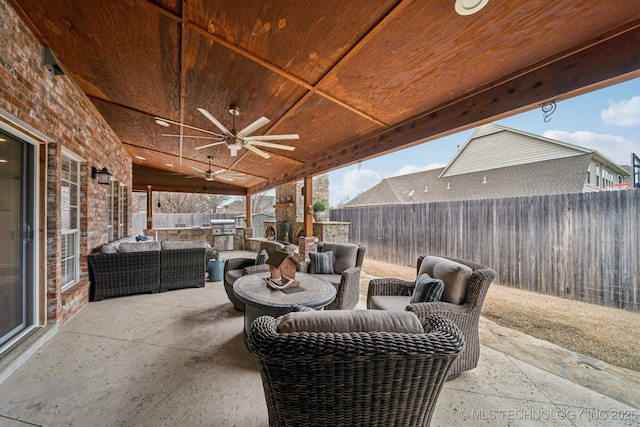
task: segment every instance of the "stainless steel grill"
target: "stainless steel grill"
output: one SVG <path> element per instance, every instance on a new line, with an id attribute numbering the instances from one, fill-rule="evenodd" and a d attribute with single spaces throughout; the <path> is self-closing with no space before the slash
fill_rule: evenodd
<path id="1" fill-rule="evenodd" d="M 210 219 L 212 230 L 213 235 L 231 235 L 235 234 L 235 220 L 231 219 Z"/>
<path id="2" fill-rule="evenodd" d="M 214 247 L 220 250 L 233 250 L 233 237 L 235 234 L 235 220 L 231 219 L 210 219 L 212 231 Z"/>

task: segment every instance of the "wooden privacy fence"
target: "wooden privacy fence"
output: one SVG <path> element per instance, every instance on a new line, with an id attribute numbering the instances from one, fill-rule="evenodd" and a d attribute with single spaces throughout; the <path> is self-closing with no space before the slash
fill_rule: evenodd
<path id="1" fill-rule="evenodd" d="M 396 264 L 413 266 L 420 254 L 439 254 L 472 260 L 491 267 L 497 271 L 496 282 L 521 289 L 640 312 L 640 274 L 638 266 L 640 257 L 640 189 L 632 190 L 494 199 L 331 209 L 331 220 L 350 222 L 350 241 L 367 245 L 367 257 Z"/>

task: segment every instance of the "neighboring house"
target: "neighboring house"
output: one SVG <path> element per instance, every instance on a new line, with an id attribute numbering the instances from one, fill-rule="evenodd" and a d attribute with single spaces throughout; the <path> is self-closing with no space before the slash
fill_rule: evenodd
<path id="1" fill-rule="evenodd" d="M 344 207 L 382 204 L 435 202 L 443 201 L 481 199 L 598 191 L 627 182 L 630 175 L 628 169 L 617 165 L 597 151 L 493 124 L 487 124 L 478 128 L 446 167 L 384 179 L 380 183 L 346 203 Z"/>
<path id="2" fill-rule="evenodd" d="M 268 215 L 274 215 L 275 196 L 269 195 L 254 195 L 252 201 L 252 207 L 253 213 L 264 213 Z M 245 214 L 246 210 L 246 205 L 243 197 L 242 199 L 236 199 L 221 207 L 220 212 L 224 213 Z"/>

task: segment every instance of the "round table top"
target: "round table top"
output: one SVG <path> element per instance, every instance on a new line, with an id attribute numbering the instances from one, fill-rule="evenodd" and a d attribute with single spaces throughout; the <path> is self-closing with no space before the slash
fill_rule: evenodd
<path id="1" fill-rule="evenodd" d="M 293 305 L 303 305 L 312 308 L 321 308 L 332 302 L 336 296 L 336 288 L 330 283 L 315 276 L 304 273 L 297 272 L 295 278 L 299 283 L 303 291 L 288 293 L 268 287 L 264 279 L 271 276 L 269 273 L 261 273 L 242 276 L 235 281 L 233 290 L 240 300 L 246 304 L 257 306 L 287 308 Z"/>

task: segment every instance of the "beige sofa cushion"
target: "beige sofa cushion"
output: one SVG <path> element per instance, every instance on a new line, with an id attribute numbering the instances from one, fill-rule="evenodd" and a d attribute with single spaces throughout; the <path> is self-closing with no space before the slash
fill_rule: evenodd
<path id="1" fill-rule="evenodd" d="M 440 301 L 461 305 L 465 301 L 468 283 L 473 271 L 470 267 L 444 258 L 432 256 L 426 256 L 422 262 L 418 276 L 425 273 L 434 278 L 442 280 L 445 284 L 445 288 Z"/>
<path id="2" fill-rule="evenodd" d="M 142 242 L 132 243 L 124 242 L 119 245 L 119 252 L 122 253 L 143 252 L 150 251 L 161 251 L 161 244 L 158 242 Z"/>
<path id="3" fill-rule="evenodd" d="M 322 248 L 322 252 L 332 251 L 334 255 L 333 260 L 333 269 L 336 274 L 340 274 L 349 268 L 355 267 L 357 258 L 358 245 L 347 243 L 323 243 Z"/>
<path id="4" fill-rule="evenodd" d="M 101 253 L 107 254 L 118 253 L 119 251 L 120 242 L 116 241 L 114 242 L 113 242 L 102 245 L 101 249 Z"/>
<path id="5" fill-rule="evenodd" d="M 225 276 L 225 281 L 231 285 L 233 285 L 237 279 L 243 275 L 243 269 L 238 269 L 234 270 L 230 270 L 226 271 Z"/>
<path id="6" fill-rule="evenodd" d="M 328 310 L 326 311 L 309 311 L 293 312 L 286 314 L 280 318 L 279 331 L 283 333 L 296 332 L 335 332 L 340 333 L 363 332 L 387 332 L 410 333 L 421 333 L 425 332 L 415 313 L 404 311 L 349 310 Z"/>
<path id="7" fill-rule="evenodd" d="M 161 241 L 161 248 L 164 250 L 176 250 L 181 249 L 202 248 L 206 248 L 206 241 Z"/>
<path id="8" fill-rule="evenodd" d="M 369 302 L 369 309 L 374 310 L 405 310 L 410 302 L 410 296 L 382 295 L 375 295 L 370 297 Z"/>

